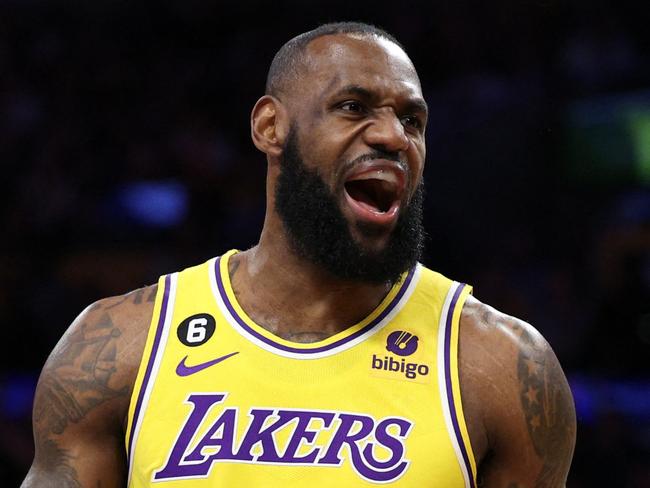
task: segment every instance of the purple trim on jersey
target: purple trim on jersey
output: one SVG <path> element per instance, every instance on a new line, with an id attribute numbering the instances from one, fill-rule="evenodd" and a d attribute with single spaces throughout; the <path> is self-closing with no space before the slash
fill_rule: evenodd
<path id="1" fill-rule="evenodd" d="M 329 345 L 310 348 L 300 348 L 284 345 L 273 340 L 256 331 L 247 324 L 238 314 L 229 299 L 226 293 L 220 270 L 220 264 L 221 256 L 215 260 L 215 275 L 219 293 L 226 307 L 231 315 L 240 326 L 249 334 L 269 345 L 287 352 L 305 354 L 305 355 L 327 351 L 331 350 L 353 340 L 369 331 L 382 321 L 395 307 L 407 290 L 412 280 L 415 270 L 415 266 L 410 270 L 403 282 L 399 291 L 391 301 L 377 317 L 364 327 L 356 332 Z"/>
<path id="2" fill-rule="evenodd" d="M 129 447 L 127 457 L 129 460 L 131 458 L 133 446 L 135 429 L 139 421 L 139 416 L 143 401 L 145 392 L 149 381 L 162 335 L 169 298 L 171 281 L 171 276 L 167 275 L 165 278 L 164 288 L 161 307 L 155 336 L 145 373 L 140 389 L 134 412 L 131 428 L 129 435 Z"/>
<path id="3" fill-rule="evenodd" d="M 459 284 L 452 298 L 448 311 L 445 333 L 444 356 L 446 389 L 449 406 L 450 414 L 456 437 L 470 481 L 471 488 L 476 488 L 474 477 L 467 451 L 460 429 L 456 411 L 451 378 L 451 333 L 453 317 L 459 296 L 466 285 L 464 284 Z"/>

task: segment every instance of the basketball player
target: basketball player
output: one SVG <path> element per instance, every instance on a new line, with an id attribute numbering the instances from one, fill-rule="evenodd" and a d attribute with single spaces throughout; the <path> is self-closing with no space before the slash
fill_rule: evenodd
<path id="1" fill-rule="evenodd" d="M 161 277 L 159 284 L 92 304 L 71 326 L 45 364 L 37 389 L 34 408 L 35 460 L 23 486 L 81 487 L 186 487 L 342 487 L 387 485 L 413 487 L 564 487 L 576 438 L 574 408 L 567 381 L 550 347 L 530 325 L 499 312 L 470 296 L 471 287 L 450 280 L 418 264 L 422 246 L 421 204 L 427 110 L 416 71 L 400 44 L 386 32 L 364 24 L 329 24 L 290 40 L 277 54 L 269 71 L 266 93 L 251 110 L 251 139 L 268 158 L 267 213 L 258 245 L 244 252 L 230 251 L 199 266 Z"/>

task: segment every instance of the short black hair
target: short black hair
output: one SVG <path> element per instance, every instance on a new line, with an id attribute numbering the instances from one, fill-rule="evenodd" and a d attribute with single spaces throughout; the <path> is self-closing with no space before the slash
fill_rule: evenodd
<path id="1" fill-rule="evenodd" d="M 383 38 L 395 44 L 404 50 L 403 46 L 390 34 L 384 30 L 374 25 L 358 22 L 335 22 L 321 25 L 315 29 L 301 34 L 291 39 L 282 46 L 275 55 L 268 72 L 265 94 L 276 95 L 282 91 L 286 82 L 297 74 L 306 48 L 311 41 L 323 36 L 341 34 L 354 34 L 362 36 L 374 36 Z"/>

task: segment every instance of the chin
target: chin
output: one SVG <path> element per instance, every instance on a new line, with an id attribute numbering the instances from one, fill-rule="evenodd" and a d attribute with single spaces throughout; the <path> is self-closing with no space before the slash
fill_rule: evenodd
<path id="1" fill-rule="evenodd" d="M 357 223 L 351 230 L 352 237 L 359 247 L 370 254 L 377 255 L 384 251 L 388 245 L 391 236 L 392 228 L 388 229 L 384 226 L 379 226 L 366 223 Z"/>

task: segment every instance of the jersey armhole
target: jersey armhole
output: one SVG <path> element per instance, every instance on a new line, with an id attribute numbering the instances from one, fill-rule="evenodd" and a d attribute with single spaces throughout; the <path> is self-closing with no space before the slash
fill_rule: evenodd
<path id="1" fill-rule="evenodd" d="M 176 293 L 177 273 L 169 275 L 164 275 L 160 277 L 151 320 L 148 331 L 145 345 L 130 400 L 125 438 L 125 445 L 128 467 L 128 479 L 127 486 L 130 486 L 131 471 L 138 433 L 145 410 L 149 395 L 159 367 L 160 357 L 165 346 Z"/>
<path id="2" fill-rule="evenodd" d="M 471 286 L 453 281 L 446 297 L 440 318 L 438 355 L 440 392 L 447 429 L 463 475 L 467 488 L 476 488 L 476 464 L 464 415 L 462 404 L 459 375 L 458 361 L 460 317 L 465 302 L 472 290 Z"/>

